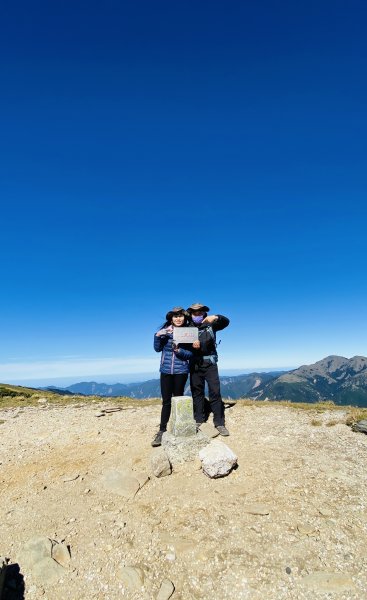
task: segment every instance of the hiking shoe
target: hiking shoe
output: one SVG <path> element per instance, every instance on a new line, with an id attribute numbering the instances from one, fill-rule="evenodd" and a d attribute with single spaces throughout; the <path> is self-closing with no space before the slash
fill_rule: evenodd
<path id="1" fill-rule="evenodd" d="M 158 431 L 158 432 L 155 436 L 151 444 L 152 447 L 156 447 L 161 446 L 163 433 L 165 432 L 161 431 Z"/>
<path id="2" fill-rule="evenodd" d="M 199 431 L 201 426 L 203 423 L 196 422 L 196 432 L 197 432 Z"/>
<path id="3" fill-rule="evenodd" d="M 228 436 L 230 435 L 228 430 L 227 429 L 224 425 L 217 425 L 216 428 L 220 435 L 224 436 Z"/>

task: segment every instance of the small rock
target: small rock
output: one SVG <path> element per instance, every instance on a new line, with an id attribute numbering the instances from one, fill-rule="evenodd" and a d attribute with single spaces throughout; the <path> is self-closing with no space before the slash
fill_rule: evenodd
<path id="1" fill-rule="evenodd" d="M 164 579 L 161 584 L 156 600 L 169 600 L 169 599 L 172 595 L 175 589 L 174 585 L 173 584 L 170 580 L 166 579 Z"/>
<path id="2" fill-rule="evenodd" d="M 269 507 L 264 504 L 256 503 L 252 504 L 242 506 L 242 511 L 249 514 L 263 516 L 269 515 L 270 511 Z"/>
<path id="3" fill-rule="evenodd" d="M 166 557 L 166 559 L 172 562 L 176 560 L 176 554 L 173 550 L 169 552 L 167 552 Z"/>
<path id="4" fill-rule="evenodd" d="M 194 470 L 198 471 L 202 469 L 202 466 L 201 461 L 198 456 L 197 458 L 195 458 L 193 462 L 193 466 Z"/>
<path id="5" fill-rule="evenodd" d="M 180 538 L 170 538 L 168 546 L 169 550 L 173 551 L 176 555 L 180 557 L 189 553 L 193 553 L 197 549 L 197 545 L 195 542 Z"/>
<path id="6" fill-rule="evenodd" d="M 314 526 L 310 525 L 298 524 L 297 526 L 297 530 L 303 535 L 305 535 L 310 536 L 315 534 L 316 532 L 316 530 Z"/>
<path id="7" fill-rule="evenodd" d="M 128 566 L 124 566 L 119 568 L 118 575 L 124 586 L 128 591 L 133 592 L 139 592 L 144 584 L 145 575 L 143 570 L 139 567 Z"/>
<path id="8" fill-rule="evenodd" d="M 202 562 L 207 562 L 210 558 L 207 551 L 200 549 L 196 554 L 196 559 Z"/>
<path id="9" fill-rule="evenodd" d="M 171 465 L 166 454 L 162 448 L 158 448 L 151 454 L 151 465 L 153 474 L 157 477 L 163 477 L 171 474 L 172 468 L 171 470 Z"/>
<path id="10" fill-rule="evenodd" d="M 321 516 L 323 516 L 329 518 L 333 516 L 333 514 L 332 510 L 323 507 L 318 509 Z"/>
<path id="11" fill-rule="evenodd" d="M 52 550 L 52 558 L 63 567 L 65 568 L 69 566 L 71 557 L 70 558 L 70 553 L 68 548 L 66 544 L 61 543 L 57 543 L 53 545 Z"/>
<path id="12" fill-rule="evenodd" d="M 352 424 L 352 429 L 353 431 L 367 433 L 367 420 L 361 420 L 357 422 Z"/>
<path id="13" fill-rule="evenodd" d="M 355 590 L 354 584 L 350 575 L 346 575 L 341 573 L 319 572 L 315 572 L 306 576 L 302 579 L 302 583 L 307 587 L 315 591 L 322 592 L 346 592 Z"/>
<path id="14" fill-rule="evenodd" d="M 73 474 L 69 476 L 67 476 L 63 478 L 63 482 L 69 482 L 74 481 L 80 477 L 79 473 L 75 474 Z"/>
<path id="15" fill-rule="evenodd" d="M 204 423 L 200 426 L 200 430 L 206 437 L 210 438 L 214 438 L 218 436 L 219 434 L 218 430 L 211 424 L 207 422 L 205 423 Z"/>

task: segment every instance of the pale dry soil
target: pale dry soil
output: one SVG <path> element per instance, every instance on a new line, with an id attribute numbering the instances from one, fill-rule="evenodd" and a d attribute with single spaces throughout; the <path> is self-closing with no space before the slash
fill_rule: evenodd
<path id="1" fill-rule="evenodd" d="M 164 478 L 155 478 L 150 469 L 151 441 L 159 422 L 160 406 L 125 407 L 122 411 L 98 418 L 97 410 L 111 405 L 106 402 L 99 405 L 50 406 L 0 410 L 0 479 L 1 485 L 0 554 L 17 563 L 24 543 L 36 535 L 46 536 L 70 546 L 71 562 L 58 584 L 41 586 L 18 562 L 25 581 L 25 600 L 154 599 L 163 579 L 169 579 L 175 586 L 173 600 L 210 599 L 292 600 L 305 599 L 330 599 L 361 600 L 367 597 L 366 549 L 367 545 L 367 501 L 366 470 L 367 437 L 338 422 L 338 412 L 318 414 L 282 406 L 249 407 L 239 404 L 226 410 L 226 423 L 232 435 L 224 440 L 238 456 L 238 468 L 225 478 L 210 480 L 200 469 L 197 462 L 187 463 Z M 103 488 L 102 476 L 108 469 L 121 467 L 149 475 L 150 479 L 130 501 Z M 125 565 L 140 566 L 145 574 L 145 587 L 135 593 L 127 592 L 119 576 L 119 569 Z M 342 576 L 335 580 L 317 583 L 318 572 Z"/>

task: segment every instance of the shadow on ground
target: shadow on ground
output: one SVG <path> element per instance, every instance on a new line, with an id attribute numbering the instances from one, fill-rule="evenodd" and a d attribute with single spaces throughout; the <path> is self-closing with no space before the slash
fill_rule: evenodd
<path id="1" fill-rule="evenodd" d="M 15 563 L 7 565 L 4 584 L 3 592 L 2 597 L 1 595 L 2 600 L 25 600 L 25 588 L 23 575 L 22 575 L 19 564 Z"/>

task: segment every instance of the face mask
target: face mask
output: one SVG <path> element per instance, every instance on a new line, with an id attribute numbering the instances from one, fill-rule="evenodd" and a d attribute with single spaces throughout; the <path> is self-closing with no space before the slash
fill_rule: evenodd
<path id="1" fill-rule="evenodd" d="M 193 316 L 192 319 L 194 323 L 194 324 L 198 325 L 201 324 L 204 318 L 201 314 L 200 316 Z"/>

